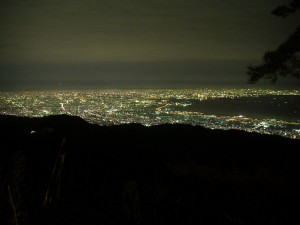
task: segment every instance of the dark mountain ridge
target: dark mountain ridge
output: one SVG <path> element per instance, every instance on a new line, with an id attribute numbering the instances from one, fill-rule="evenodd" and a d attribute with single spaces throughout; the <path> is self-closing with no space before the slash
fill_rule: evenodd
<path id="1" fill-rule="evenodd" d="M 300 202 L 300 140 L 287 139 L 279 136 L 265 135 L 235 130 L 212 130 L 197 126 L 177 124 L 169 124 L 147 127 L 137 124 L 109 126 L 92 125 L 78 117 L 60 115 L 40 118 L 32 118 L 9 116 L 0 116 L 1 153 L 0 158 L 1 200 L 0 204 L 1 224 L 158 224 L 294 224 L 300 222 L 299 210 Z"/>

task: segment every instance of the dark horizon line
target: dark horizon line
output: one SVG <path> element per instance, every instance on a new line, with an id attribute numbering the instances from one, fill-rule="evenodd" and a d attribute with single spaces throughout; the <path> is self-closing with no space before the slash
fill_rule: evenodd
<path id="1" fill-rule="evenodd" d="M 229 86 L 217 85 L 208 85 L 188 86 L 190 87 L 184 86 L 167 86 L 163 87 L 161 86 L 138 86 L 134 87 L 124 86 L 95 86 L 75 87 L 73 86 L 63 87 L 18 87 L 0 88 L 0 92 L 28 92 L 57 91 L 91 91 L 114 90 L 165 90 L 181 90 L 188 89 L 186 90 L 209 89 L 221 90 L 228 89 L 250 89 L 277 90 L 299 90 L 300 92 L 300 87 L 288 87 L 283 85 L 277 86 L 279 85 L 273 86 L 267 84 L 265 85 L 259 85 L 245 84 L 243 85 L 233 85 Z"/>

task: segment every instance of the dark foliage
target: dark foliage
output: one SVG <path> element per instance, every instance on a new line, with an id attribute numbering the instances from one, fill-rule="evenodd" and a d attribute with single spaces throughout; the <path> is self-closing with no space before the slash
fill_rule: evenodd
<path id="1" fill-rule="evenodd" d="M 287 5 L 283 5 L 278 7 L 272 11 L 272 14 L 276 16 L 284 18 L 291 14 L 296 12 L 300 7 L 300 0 L 293 0 Z"/>
<path id="2" fill-rule="evenodd" d="M 263 58 L 263 64 L 257 66 L 249 65 L 247 73 L 250 77 L 249 79 L 249 83 L 255 83 L 262 78 L 271 80 L 272 82 L 276 82 L 279 76 L 285 77 L 290 76 L 300 79 L 300 61 L 299 57 L 300 47 L 300 27 L 298 27 L 295 32 L 288 37 L 288 39 L 275 50 L 266 52 Z M 294 13 L 300 8 L 300 0 L 294 0 L 288 5 L 280 6 L 273 10 L 272 14 L 283 18 L 287 17 L 289 14 Z"/>
<path id="3" fill-rule="evenodd" d="M 0 154 L 0 224 L 62 224 L 66 225 L 83 224 L 254 224 L 299 224 L 300 191 L 300 141 L 284 138 L 279 136 L 263 135 L 234 130 L 228 131 L 206 129 L 200 126 L 182 125 L 163 125 L 147 127 L 137 124 L 113 126 L 104 126 L 92 125 L 77 117 L 63 116 L 54 116 L 42 118 L 21 118 L 10 116 L 0 116 L 1 149 Z"/>

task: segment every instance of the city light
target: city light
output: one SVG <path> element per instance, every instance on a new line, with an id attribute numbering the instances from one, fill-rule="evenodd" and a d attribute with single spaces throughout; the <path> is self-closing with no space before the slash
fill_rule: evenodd
<path id="1" fill-rule="evenodd" d="M 270 96 L 270 105 L 282 98 L 282 102 L 277 103 L 276 107 L 285 107 L 288 103 L 285 96 L 300 96 L 300 90 L 282 90 L 246 89 L 178 89 L 174 90 L 170 89 L 139 89 L 137 90 L 102 90 L 80 91 L 53 91 L 0 93 L 0 114 L 34 117 L 63 114 L 78 116 L 91 123 L 102 125 L 111 125 L 133 123 L 140 123 L 146 126 L 150 126 L 167 123 L 172 124 L 178 123 L 195 125 L 199 125 L 213 129 L 232 129 L 245 130 L 249 132 L 254 132 L 279 135 L 291 138 L 300 139 L 300 119 L 286 120 L 274 117 L 252 116 L 244 112 L 236 114 L 222 112 L 223 108 L 221 103 L 213 113 L 205 113 L 205 108 L 195 108 L 196 103 L 212 100 L 219 100 L 226 99 L 235 101 L 239 99 L 246 98 L 256 104 L 260 104 L 262 96 Z M 300 114 L 300 107 L 298 111 L 290 112 L 294 115 Z M 265 114 L 260 109 L 256 109 L 259 114 Z"/>

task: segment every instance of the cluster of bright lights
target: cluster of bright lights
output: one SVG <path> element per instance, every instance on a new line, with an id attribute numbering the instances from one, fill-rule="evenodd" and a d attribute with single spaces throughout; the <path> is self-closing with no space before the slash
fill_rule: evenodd
<path id="1" fill-rule="evenodd" d="M 243 97 L 257 98 L 268 95 L 275 96 L 300 96 L 300 90 L 282 90 L 278 91 L 259 89 L 182 89 L 178 90 L 164 89 L 146 90 L 114 90 L 80 91 L 56 91 L 30 92 L 0 93 L 0 114 L 6 114 L 31 117 L 58 114 L 66 114 L 79 116 L 92 123 L 96 123 L 102 125 L 108 125 L 128 123 L 140 123 L 148 126 L 165 123 L 179 123 L 199 125 L 215 129 L 237 129 L 270 134 L 276 134 L 292 138 L 300 138 L 300 121 L 285 121 L 274 118 L 254 118 L 244 115 L 226 115 L 206 114 L 200 111 L 195 110 L 191 107 L 195 102 L 204 101 L 211 99 L 235 99 Z"/>

